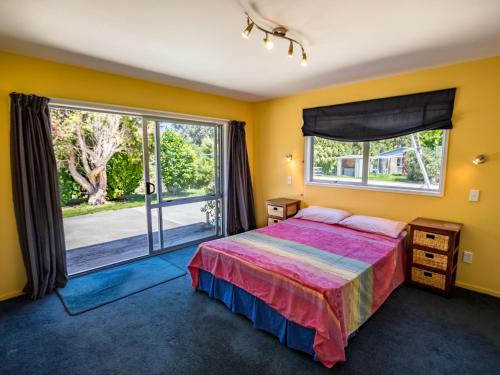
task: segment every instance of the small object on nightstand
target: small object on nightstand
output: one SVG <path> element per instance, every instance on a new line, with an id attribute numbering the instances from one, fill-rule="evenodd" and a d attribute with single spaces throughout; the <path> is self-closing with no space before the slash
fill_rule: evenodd
<path id="1" fill-rule="evenodd" d="M 295 215 L 298 211 L 300 207 L 300 200 L 295 199 L 281 198 L 266 200 L 267 224 L 269 225 L 273 224 L 278 223 Z"/>
<path id="2" fill-rule="evenodd" d="M 455 281 L 459 252 L 460 234 L 463 224 L 423 218 L 418 218 L 409 223 L 410 231 L 407 250 L 408 254 L 407 281 L 411 284 L 434 291 L 449 297 L 451 296 L 452 287 Z"/>

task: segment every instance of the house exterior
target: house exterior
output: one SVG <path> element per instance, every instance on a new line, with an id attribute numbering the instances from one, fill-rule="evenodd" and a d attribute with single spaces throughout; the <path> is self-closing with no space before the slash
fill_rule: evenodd
<path id="1" fill-rule="evenodd" d="M 372 164 L 372 168 L 371 173 L 378 174 L 384 174 L 395 175 L 393 174 L 406 175 L 406 158 L 407 152 L 412 149 L 405 147 L 401 147 L 389 151 L 383 152 L 376 156 L 371 158 Z"/>
<path id="2" fill-rule="evenodd" d="M 395 149 L 383 152 L 374 157 L 370 157 L 370 173 L 377 174 L 386 174 L 393 175 L 397 174 L 402 175 L 406 175 L 406 159 L 408 151 L 413 149 L 406 147 L 400 147 Z M 345 155 L 343 156 L 337 157 L 337 176 L 360 178 L 362 175 L 363 155 Z"/>
<path id="3" fill-rule="evenodd" d="M 343 176 L 361 178 L 362 174 L 363 155 L 345 155 L 343 156 L 337 157 L 337 176 Z"/>

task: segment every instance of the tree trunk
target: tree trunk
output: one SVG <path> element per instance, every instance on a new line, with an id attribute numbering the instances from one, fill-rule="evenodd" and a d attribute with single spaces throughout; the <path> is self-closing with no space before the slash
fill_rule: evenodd
<path id="1" fill-rule="evenodd" d="M 107 176 L 106 169 L 105 169 L 99 173 L 91 183 L 93 187 L 92 191 L 88 191 L 88 204 L 94 206 L 100 205 L 106 203 L 107 189 Z"/>
<path id="2" fill-rule="evenodd" d="M 106 203 L 106 189 L 100 188 L 94 192 L 90 194 L 89 195 L 88 200 L 88 204 L 94 206 L 101 205 Z"/>
<path id="3" fill-rule="evenodd" d="M 411 134 L 410 136 L 412 144 L 413 149 L 414 148 L 417 160 L 418 163 L 421 170 L 421 172 L 424 178 L 424 181 L 426 188 L 430 188 L 430 182 L 423 160 L 423 153 L 419 141 L 417 141 L 414 134 Z"/>

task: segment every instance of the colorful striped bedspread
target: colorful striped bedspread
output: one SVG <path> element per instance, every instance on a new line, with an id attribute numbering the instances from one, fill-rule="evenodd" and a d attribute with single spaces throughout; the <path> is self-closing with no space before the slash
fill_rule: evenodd
<path id="1" fill-rule="evenodd" d="M 326 367 L 332 367 L 336 362 L 345 361 L 345 348 L 350 334 L 355 331 L 377 310 L 390 294 L 404 279 L 404 236 L 395 239 L 380 235 L 365 233 L 338 226 L 292 218 L 274 225 L 237 235 L 202 243 L 189 265 L 193 288 L 198 286 L 198 270 L 202 269 L 245 290 L 256 297 L 263 300 L 286 318 L 305 327 L 315 329 L 314 348 L 317 357 Z"/>

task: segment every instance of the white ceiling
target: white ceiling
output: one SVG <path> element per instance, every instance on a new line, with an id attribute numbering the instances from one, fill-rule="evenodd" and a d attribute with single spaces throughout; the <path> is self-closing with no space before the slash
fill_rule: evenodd
<path id="1" fill-rule="evenodd" d="M 500 0 L 264 0 L 1 0 L 0 5 L 0 49 L 11 51 L 199 90 L 250 100 L 266 99 L 321 87 L 405 71 L 463 61 L 500 54 Z M 254 29 L 249 40 L 242 39 L 241 33 L 246 23 L 245 10 L 262 23 L 270 26 L 285 25 L 305 45 L 309 60 L 308 68 L 301 67 L 299 53 L 292 59 L 287 58 L 287 42 L 276 40 L 273 51 L 267 51 L 262 44 L 262 34 Z"/>

